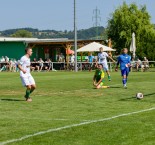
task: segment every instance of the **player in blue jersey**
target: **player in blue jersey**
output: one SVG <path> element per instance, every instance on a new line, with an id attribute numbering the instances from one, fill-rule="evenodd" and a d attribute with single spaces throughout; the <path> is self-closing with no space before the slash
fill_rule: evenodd
<path id="1" fill-rule="evenodd" d="M 116 65 L 116 71 L 118 71 L 118 67 L 120 63 L 120 67 L 122 76 L 122 81 L 124 88 L 127 88 L 127 79 L 130 71 L 131 63 L 131 56 L 128 55 L 128 50 L 129 49 L 125 48 L 122 50 L 122 54 L 118 57 L 117 67 Z"/>

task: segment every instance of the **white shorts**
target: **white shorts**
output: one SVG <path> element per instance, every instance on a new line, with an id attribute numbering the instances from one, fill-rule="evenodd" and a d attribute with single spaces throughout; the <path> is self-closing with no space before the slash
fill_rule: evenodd
<path id="1" fill-rule="evenodd" d="M 109 69 L 108 65 L 106 64 L 102 64 L 104 71 L 108 71 Z"/>
<path id="2" fill-rule="evenodd" d="M 26 75 L 24 76 L 20 76 L 22 83 L 23 86 L 34 85 L 35 85 L 35 83 L 34 78 L 30 75 Z"/>

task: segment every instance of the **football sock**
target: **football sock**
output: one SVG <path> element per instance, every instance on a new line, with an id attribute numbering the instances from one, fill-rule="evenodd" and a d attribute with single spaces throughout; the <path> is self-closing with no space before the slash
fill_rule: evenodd
<path id="1" fill-rule="evenodd" d="M 111 76 L 109 75 L 108 74 L 108 79 L 111 80 Z"/>
<path id="2" fill-rule="evenodd" d="M 25 97 L 26 99 L 29 98 L 30 94 L 30 90 L 28 89 L 27 88 Z"/>
<path id="3" fill-rule="evenodd" d="M 35 90 L 33 89 L 31 89 L 30 92 L 30 94 Z"/>
<path id="4" fill-rule="evenodd" d="M 109 88 L 109 86 L 102 86 L 102 88 Z"/>
<path id="5" fill-rule="evenodd" d="M 122 81 L 124 86 L 127 82 L 127 79 L 123 79 Z"/>

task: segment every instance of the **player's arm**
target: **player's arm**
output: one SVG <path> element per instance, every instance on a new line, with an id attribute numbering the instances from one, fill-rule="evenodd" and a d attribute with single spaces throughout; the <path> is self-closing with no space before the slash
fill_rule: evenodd
<path id="1" fill-rule="evenodd" d="M 102 78 L 95 84 L 96 88 L 103 80 L 103 78 Z"/>
<path id="2" fill-rule="evenodd" d="M 129 57 L 128 63 L 128 67 L 131 67 L 131 57 Z"/>
<path id="3" fill-rule="evenodd" d="M 118 67 L 120 62 L 119 63 L 119 59 L 118 57 L 118 62 L 117 60 L 115 71 L 118 71 Z"/>
<path id="4" fill-rule="evenodd" d="M 93 79 L 93 84 L 95 87 L 96 83 L 96 74 L 95 72 Z"/>
<path id="5" fill-rule="evenodd" d="M 115 61 L 112 57 L 108 55 L 108 57 L 111 61 L 115 63 Z"/>
<path id="6" fill-rule="evenodd" d="M 22 62 L 21 59 L 18 63 L 18 67 L 20 71 L 22 71 L 25 75 L 26 72 L 27 71 L 22 68 Z"/>

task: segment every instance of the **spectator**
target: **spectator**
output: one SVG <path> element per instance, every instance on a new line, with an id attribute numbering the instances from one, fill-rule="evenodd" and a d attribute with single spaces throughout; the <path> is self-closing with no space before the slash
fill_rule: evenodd
<path id="1" fill-rule="evenodd" d="M 38 62 L 39 64 L 39 71 L 43 71 L 42 70 L 44 66 L 44 62 L 41 57 Z"/>
<path id="2" fill-rule="evenodd" d="M 139 59 L 137 59 L 136 66 L 136 70 L 139 71 L 140 67 L 141 69 L 142 63 L 140 59 Z"/>
<path id="3" fill-rule="evenodd" d="M 4 56 L 2 56 L 0 61 L 3 62 L 5 62 L 5 60 Z"/>
<path id="4" fill-rule="evenodd" d="M 35 59 L 37 58 L 34 58 L 31 64 L 31 69 L 32 71 L 37 70 L 39 73 L 39 65 L 37 60 Z"/>
<path id="5" fill-rule="evenodd" d="M 91 52 L 89 56 L 88 55 L 89 63 L 89 71 L 92 71 L 93 63 L 94 57 Z"/>
<path id="6" fill-rule="evenodd" d="M 61 54 L 58 54 L 57 59 L 58 62 L 62 62 L 62 58 L 63 59 Z"/>
<path id="7" fill-rule="evenodd" d="M 5 62 L 8 63 L 9 61 L 9 59 L 6 55 L 5 57 Z"/>
<path id="8" fill-rule="evenodd" d="M 147 58 L 145 56 L 144 59 L 142 67 L 143 72 L 147 70 L 148 68 L 149 70 L 149 62 Z"/>
<path id="9" fill-rule="evenodd" d="M 50 71 L 52 67 L 52 63 L 50 59 L 46 59 L 48 60 L 45 62 L 45 70 Z"/>
<path id="10" fill-rule="evenodd" d="M 12 72 L 13 70 L 13 62 L 10 58 L 9 63 L 9 71 Z"/>
<path id="11" fill-rule="evenodd" d="M 131 72 L 133 68 L 136 68 L 136 63 L 134 59 L 135 58 L 132 58 L 131 63 Z"/>
<path id="12" fill-rule="evenodd" d="M 13 70 L 11 71 L 16 72 L 17 72 L 17 63 L 16 59 L 13 59 L 12 62 L 12 68 Z"/>

